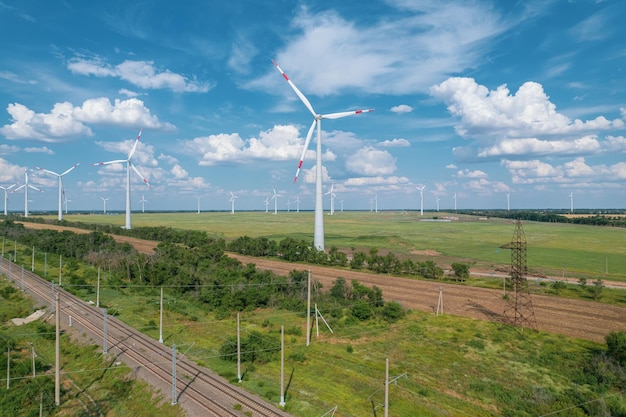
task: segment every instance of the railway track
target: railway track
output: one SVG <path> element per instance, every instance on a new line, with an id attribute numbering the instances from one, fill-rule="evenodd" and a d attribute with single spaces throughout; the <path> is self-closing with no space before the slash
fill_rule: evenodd
<path id="1" fill-rule="evenodd" d="M 68 330 L 70 323 L 74 330 L 84 333 L 95 343 L 107 349 L 106 357 L 112 359 L 111 366 L 117 361 L 123 362 L 133 369 L 135 373 L 166 393 L 172 391 L 172 348 L 164 345 L 129 326 L 114 317 L 106 316 L 106 342 L 105 338 L 105 319 L 104 310 L 87 303 L 72 294 L 31 272 L 25 270 L 6 259 L 0 257 L 0 271 L 12 281 L 15 286 L 30 294 L 41 303 L 53 310 L 54 293 L 58 292 L 60 296 L 60 317 L 63 330 Z M 260 416 L 265 417 L 286 417 L 291 415 L 232 384 L 212 372 L 188 360 L 182 355 L 176 355 L 176 393 L 172 392 L 174 402 L 179 403 L 192 416 L 196 415 L 222 417 Z"/>

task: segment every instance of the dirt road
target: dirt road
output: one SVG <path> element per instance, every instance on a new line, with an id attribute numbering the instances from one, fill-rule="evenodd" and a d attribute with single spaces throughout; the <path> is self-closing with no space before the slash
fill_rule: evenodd
<path id="1" fill-rule="evenodd" d="M 341 270 L 320 266 L 297 264 L 233 254 L 228 254 L 244 263 L 255 263 L 258 268 L 270 270 L 283 275 L 294 269 L 311 271 L 313 278 L 321 283 L 327 290 L 338 277 L 342 277 L 348 281 L 356 280 L 365 285 L 379 287 L 383 292 L 384 300 L 400 302 L 405 308 L 435 312 L 439 298 L 439 289 L 442 288 L 444 313 L 489 321 L 500 322 L 507 318 L 503 315 L 506 306 L 502 290 L 493 290 L 431 281 L 417 280 L 350 270 Z M 603 342 L 606 335 L 612 331 L 626 331 L 626 308 L 594 302 L 537 295 L 533 295 L 531 299 L 538 330 L 596 341 Z M 150 254 L 158 243 L 144 240 L 120 236 L 113 236 L 117 241 L 130 243 L 138 250 Z M 35 223 L 24 223 L 25 227 L 64 229 L 80 233 L 89 233 L 85 230 Z"/>

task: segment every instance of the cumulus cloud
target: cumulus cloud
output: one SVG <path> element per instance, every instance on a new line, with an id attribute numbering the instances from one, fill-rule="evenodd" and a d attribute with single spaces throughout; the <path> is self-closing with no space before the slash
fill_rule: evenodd
<path id="1" fill-rule="evenodd" d="M 137 61 L 127 60 L 117 65 L 111 65 L 99 57 L 88 59 L 76 57 L 69 61 L 67 66 L 70 71 L 76 74 L 83 75 L 92 75 L 98 77 L 116 77 L 128 82 L 138 87 L 146 89 L 169 89 L 175 92 L 207 92 L 212 87 L 210 83 L 201 83 L 194 79 L 190 80 L 186 77 L 182 75 L 174 73 L 167 69 L 163 70 L 156 68 L 153 61 Z"/>
<path id="2" fill-rule="evenodd" d="M 390 140 L 386 140 L 378 144 L 378 146 L 383 147 L 406 147 L 410 146 L 410 144 L 406 139 L 400 138 Z"/>
<path id="3" fill-rule="evenodd" d="M 484 171 L 478 170 L 472 170 L 464 169 L 466 170 L 461 170 L 457 172 L 457 177 L 460 178 L 487 178 L 488 176 Z"/>
<path id="4" fill-rule="evenodd" d="M 596 154 L 602 151 L 603 148 L 595 135 L 591 135 L 572 140 L 542 140 L 534 138 L 505 139 L 489 147 L 478 150 L 478 157 L 525 156 L 534 155 L 538 156 L 545 155 L 583 155 Z M 619 146 L 618 140 L 613 144 Z"/>
<path id="5" fill-rule="evenodd" d="M 24 168 L 13 164 L 2 158 L 0 158 L 0 183 L 9 183 L 9 185 L 18 181 L 23 181 L 24 175 Z"/>
<path id="6" fill-rule="evenodd" d="M 406 185 L 410 184 L 410 180 L 406 177 L 391 176 L 387 177 L 379 176 L 373 177 L 360 177 L 350 178 L 346 180 L 343 184 L 347 187 L 377 186 L 389 186 Z"/>
<path id="7" fill-rule="evenodd" d="M 399 114 L 412 112 L 413 111 L 413 107 L 410 106 L 405 104 L 400 104 L 402 105 L 393 106 L 390 110 L 395 113 L 399 113 Z"/>
<path id="8" fill-rule="evenodd" d="M 513 182 L 519 184 L 543 184 L 552 183 L 556 184 L 573 183 L 591 183 L 599 181 L 606 182 L 613 182 L 622 181 L 626 176 L 626 163 L 622 162 L 611 165 L 600 164 L 596 165 L 589 165 L 586 161 L 584 157 L 579 157 L 559 165 L 554 166 L 548 163 L 536 160 L 524 161 L 517 161 L 503 160 L 501 164 L 510 172 Z"/>
<path id="9" fill-rule="evenodd" d="M 297 161 L 302 153 L 304 140 L 300 137 L 298 129 L 291 125 L 277 125 L 270 129 L 259 133 L 259 137 L 245 140 L 237 133 L 227 134 L 218 134 L 194 138 L 194 139 L 181 141 L 182 149 L 185 153 L 198 157 L 200 166 L 210 166 L 226 162 L 241 163 L 255 159 L 281 161 L 286 160 Z M 328 151 L 323 156 L 324 160 L 331 161 L 337 157 L 334 153 Z M 315 156 L 315 151 L 307 151 L 306 158 L 310 159 Z"/>
<path id="10" fill-rule="evenodd" d="M 53 155 L 56 153 L 53 151 L 45 146 L 41 147 L 28 147 L 24 148 L 24 152 L 31 153 L 44 153 L 49 155 Z"/>
<path id="11" fill-rule="evenodd" d="M 351 157 L 346 161 L 346 168 L 350 171 L 357 174 L 368 176 L 388 175 L 396 171 L 396 159 L 388 152 L 384 150 L 379 150 L 368 146 L 360 149 Z"/>
<path id="12" fill-rule="evenodd" d="M 125 100 L 116 100 L 113 104 L 106 97 L 86 100 L 81 106 L 75 106 L 68 102 L 56 103 L 50 113 L 36 113 L 20 103 L 9 104 L 7 110 L 12 119 L 11 123 L 3 126 L 0 131 L 7 139 L 27 139 L 53 143 L 67 141 L 82 136 L 92 136 L 93 132 L 87 124 L 104 124 L 128 127 L 142 126 L 148 128 L 172 130 L 176 128 L 172 124 L 160 122 L 156 116 L 152 114 L 142 101 L 134 98 Z"/>

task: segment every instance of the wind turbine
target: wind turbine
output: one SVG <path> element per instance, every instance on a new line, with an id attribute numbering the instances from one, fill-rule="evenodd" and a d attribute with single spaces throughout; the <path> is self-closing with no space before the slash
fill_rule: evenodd
<path id="1" fill-rule="evenodd" d="M 197 214 L 200 214 L 200 199 L 201 197 L 199 196 L 194 197 L 197 199 Z"/>
<path id="2" fill-rule="evenodd" d="M 439 202 L 440 200 L 438 196 L 436 196 L 436 208 L 439 213 Z"/>
<path id="3" fill-rule="evenodd" d="M 314 119 L 308 132 L 302 153 L 294 180 L 295 184 L 299 173 L 315 127 L 317 127 L 316 160 L 316 189 L 315 208 L 314 245 L 317 250 L 324 251 L 324 230 L 323 207 L 322 161 L 321 124 L 321 119 L 336 119 L 373 111 L 373 109 L 351 111 L 326 114 L 317 114 L 309 101 L 283 71 L 273 59 L 272 61 L 277 69 L 312 115 Z"/>
<path id="4" fill-rule="evenodd" d="M 0 186 L 0 189 L 4 190 L 4 216 L 7 216 L 7 212 L 8 196 L 8 191 L 12 188 L 18 184 L 13 184 L 11 185 L 6 187 Z"/>
<path id="5" fill-rule="evenodd" d="M 333 191 L 334 187 L 334 182 L 333 184 L 332 182 L 330 190 L 324 195 L 330 195 L 330 215 L 334 215 L 334 200 L 336 196 Z"/>
<path id="6" fill-rule="evenodd" d="M 68 212 L 68 203 L 72 201 L 70 200 L 68 200 L 66 195 L 64 194 L 66 193 L 63 193 L 64 201 L 65 210 L 65 214 L 69 213 Z"/>
<path id="7" fill-rule="evenodd" d="M 273 195 L 271 198 L 271 200 L 274 200 L 274 213 L 276 216 L 277 212 L 277 203 L 278 197 L 281 197 L 281 195 L 277 194 L 275 189 L 273 187 Z"/>
<path id="8" fill-rule="evenodd" d="M 100 197 L 103 201 L 103 214 L 106 214 L 106 201 L 110 199 L 108 198 Z"/>
<path id="9" fill-rule="evenodd" d="M 343 206 L 344 200 L 340 200 L 341 208 L 341 210 L 342 214 L 344 210 L 343 211 Z"/>
<path id="10" fill-rule="evenodd" d="M 63 216 L 62 207 L 63 181 L 62 183 L 63 176 L 67 174 L 78 166 L 80 162 L 75 164 L 64 172 L 60 174 L 37 166 L 37 169 L 44 172 L 58 177 L 58 220 L 61 221 Z"/>
<path id="11" fill-rule="evenodd" d="M 139 176 L 148 187 L 150 186 L 147 180 L 138 170 L 132 163 L 132 157 L 134 154 L 138 145 L 142 133 L 141 129 L 126 159 L 120 160 L 116 160 L 92 164 L 97 166 L 121 163 L 126 163 L 126 208 L 125 229 L 131 229 L 131 196 L 130 177 L 130 173 L 131 169 Z"/>
<path id="12" fill-rule="evenodd" d="M 570 214 L 573 214 L 573 192 L 570 192 L 569 199 L 570 197 Z"/>
<path id="13" fill-rule="evenodd" d="M 375 194 L 375 196 L 373 198 L 375 210 L 375 213 L 378 213 L 378 207 L 377 202 L 378 204 L 377 194 Z"/>
<path id="14" fill-rule="evenodd" d="M 299 214 L 300 205 L 300 202 L 299 197 L 296 197 L 295 201 L 296 205 L 296 210 Z"/>
<path id="15" fill-rule="evenodd" d="M 456 213 L 457 209 L 457 195 L 455 191 L 453 198 L 454 200 L 454 210 Z"/>
<path id="16" fill-rule="evenodd" d="M 12 191 L 12 193 L 16 192 L 21 189 L 24 188 L 25 195 L 24 210 L 24 217 L 28 217 L 29 212 L 28 209 L 28 189 L 30 188 L 40 192 L 42 192 L 43 191 L 29 184 L 28 175 L 28 171 L 26 168 L 24 172 L 25 178 L 25 184 L 19 186 Z"/>
<path id="17" fill-rule="evenodd" d="M 265 212 L 268 213 L 268 211 L 269 203 L 270 199 L 266 197 L 265 202 L 264 200 L 265 208 Z"/>
<path id="18" fill-rule="evenodd" d="M 420 185 L 415 187 L 420 191 L 420 216 L 423 216 L 423 190 L 425 189 L 425 185 L 421 184 Z"/>
<path id="19" fill-rule="evenodd" d="M 140 201 L 138 202 L 142 203 L 142 213 L 146 212 L 145 211 L 145 203 L 149 201 L 145 200 L 144 196 L 142 193 L 142 197 Z"/>
<path id="20" fill-rule="evenodd" d="M 507 202 L 507 211 L 510 211 L 510 193 L 508 193 L 506 194 Z"/>
<path id="21" fill-rule="evenodd" d="M 231 203 L 231 214 L 234 214 L 235 210 L 235 199 L 238 197 L 232 193 L 234 192 L 230 192 L 231 196 L 229 200 Z"/>

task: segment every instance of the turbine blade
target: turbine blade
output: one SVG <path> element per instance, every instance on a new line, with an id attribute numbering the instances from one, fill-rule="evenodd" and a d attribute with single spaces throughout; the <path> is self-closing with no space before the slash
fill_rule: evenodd
<path id="1" fill-rule="evenodd" d="M 275 62 L 272 58 L 272 61 L 283 77 L 285 79 L 295 92 L 303 103 L 315 118 L 316 114 L 312 106 L 308 100 L 303 94 L 295 85 L 283 71 L 279 66 L 276 61 Z"/>
<path id="2" fill-rule="evenodd" d="M 127 160 L 114 160 L 112 161 L 100 162 L 92 164 L 90 165 L 95 166 L 106 165 L 118 163 L 122 163 L 122 164 L 127 162 Z"/>
<path id="3" fill-rule="evenodd" d="M 308 132 L 305 142 L 304 147 L 299 163 L 296 174 L 295 173 L 294 183 L 296 183 L 306 152 L 308 149 L 317 120 L 314 120 Z"/>
<path id="4" fill-rule="evenodd" d="M 368 109 L 364 110 L 358 110 L 354 111 L 342 112 L 327 114 L 320 116 L 324 119 L 336 119 L 354 115 L 358 115 L 364 113 L 372 112 L 375 110 L 373 109 Z"/>
<path id="5" fill-rule="evenodd" d="M 21 185 L 14 189 L 12 192 L 13 193 L 25 187 L 25 184 L 24 184 L 22 185 Z"/>
<path id="6" fill-rule="evenodd" d="M 63 176 L 67 174 L 74 169 L 79 165 L 80 165 L 80 161 L 79 163 L 77 163 L 71 167 L 61 174 L 59 175 L 62 176 Z"/>
<path id="7" fill-rule="evenodd" d="M 140 131 L 132 148 L 128 156 L 128 160 L 130 160 L 135 152 L 140 139 L 142 133 L 142 129 L 140 129 Z"/>
<path id="8" fill-rule="evenodd" d="M 151 187 L 147 180 L 138 170 L 133 164 L 129 164 L 130 166 L 138 176 L 142 178 L 143 182 L 149 187 Z"/>
<path id="9" fill-rule="evenodd" d="M 52 175 L 59 176 L 59 174 L 55 172 L 39 167 L 37 167 L 35 168 L 41 171 L 45 172 Z"/>

